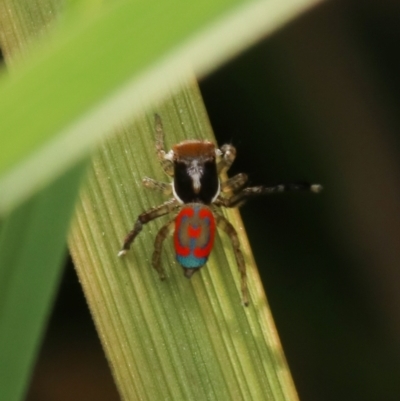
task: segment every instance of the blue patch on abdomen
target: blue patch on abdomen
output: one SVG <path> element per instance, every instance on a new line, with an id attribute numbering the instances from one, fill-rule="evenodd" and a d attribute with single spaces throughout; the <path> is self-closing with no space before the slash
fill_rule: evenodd
<path id="1" fill-rule="evenodd" d="M 204 266 L 207 261 L 208 258 L 200 258 L 193 256 L 195 255 L 184 256 L 176 255 L 176 258 L 179 264 L 183 267 L 188 269 L 199 268 L 203 266 Z"/>

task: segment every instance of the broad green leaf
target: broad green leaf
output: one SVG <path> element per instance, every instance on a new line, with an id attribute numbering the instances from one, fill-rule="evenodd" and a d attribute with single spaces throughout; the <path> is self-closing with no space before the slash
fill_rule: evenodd
<path id="1" fill-rule="evenodd" d="M 193 82 L 190 87 L 184 87 L 163 104 L 155 105 L 132 124 L 120 127 L 117 134 L 101 146 L 93 161 L 77 210 L 70 243 L 71 252 L 93 316 L 122 399 L 162 400 L 298 400 L 284 357 L 247 239 L 237 210 L 231 210 L 225 214 L 237 229 L 246 261 L 250 294 L 250 306 L 244 307 L 241 302 L 240 279 L 230 240 L 222 232 L 218 237 L 209 262 L 189 280 L 184 277 L 182 269 L 174 259 L 171 239 L 165 241 L 162 260 L 168 278 L 162 282 L 151 265 L 154 238 L 161 226 L 173 217 L 166 216 L 146 225 L 123 260 L 116 257 L 124 238 L 141 212 L 162 203 L 166 198 L 156 192 L 144 189 L 140 180 L 145 176 L 167 181 L 155 156 L 154 137 L 154 112 L 159 113 L 162 118 L 168 147 L 184 139 L 191 138 L 215 140 L 197 87 Z"/>

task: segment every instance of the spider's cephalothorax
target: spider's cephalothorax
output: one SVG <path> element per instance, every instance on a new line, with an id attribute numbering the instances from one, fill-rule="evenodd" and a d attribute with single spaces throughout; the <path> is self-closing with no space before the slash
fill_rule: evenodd
<path id="1" fill-rule="evenodd" d="M 231 240 L 241 278 L 241 288 L 243 304 L 248 306 L 248 295 L 245 263 L 236 231 L 232 225 L 220 212 L 221 207 L 231 208 L 240 206 L 248 199 L 255 196 L 277 192 L 307 190 L 318 193 L 322 188 L 320 184 L 282 184 L 270 187 L 261 186 L 245 187 L 247 176 L 243 173 L 221 182 L 221 173 L 226 172 L 234 161 L 236 154 L 235 148 L 231 145 L 225 145 L 218 149 L 210 141 L 190 140 L 181 142 L 173 146 L 167 154 L 164 149 L 164 135 L 160 117 L 156 114 L 155 121 L 157 155 L 166 174 L 174 178 L 172 183 L 159 182 L 149 178 L 143 178 L 143 184 L 148 188 L 160 191 L 166 195 L 173 195 L 170 200 L 139 215 L 133 228 L 126 237 L 122 248 L 118 255 L 123 256 L 129 249 L 131 244 L 142 229 L 143 225 L 161 216 L 175 212 L 174 218 L 162 227 L 155 238 L 155 247 L 152 259 L 152 265 L 158 272 L 161 279 L 165 278 L 164 272 L 161 261 L 161 254 L 163 241 L 168 235 L 173 233 L 176 258 L 179 264 L 183 267 L 185 276 L 189 278 L 206 263 L 213 246 L 216 226 L 227 233 Z"/>
<path id="2" fill-rule="evenodd" d="M 197 202 L 208 204 L 212 203 L 216 198 L 220 191 L 220 185 L 217 170 L 215 145 L 209 141 L 188 140 L 173 146 L 172 153 L 172 158 L 174 170 L 173 192 L 178 201 L 182 203 Z"/>

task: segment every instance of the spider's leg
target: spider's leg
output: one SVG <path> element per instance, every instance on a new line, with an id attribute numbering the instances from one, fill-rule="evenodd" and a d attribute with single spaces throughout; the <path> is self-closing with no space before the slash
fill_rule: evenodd
<path id="1" fill-rule="evenodd" d="M 164 241 L 169 235 L 173 233 L 175 226 L 175 218 L 162 227 L 157 234 L 155 239 L 153 256 L 152 257 L 152 264 L 153 268 L 157 271 L 161 280 L 165 279 L 165 275 L 164 270 L 162 266 L 161 259 L 162 246 Z"/>
<path id="2" fill-rule="evenodd" d="M 148 177 L 144 177 L 146 178 L 143 178 L 142 182 L 145 187 L 149 189 L 158 191 L 164 194 L 165 195 L 171 195 L 172 193 L 172 187 L 170 183 L 161 182 Z"/>
<path id="3" fill-rule="evenodd" d="M 262 186 L 250 187 L 243 189 L 240 193 L 235 194 L 228 198 L 224 198 L 219 196 L 215 202 L 216 206 L 222 206 L 230 208 L 242 206 L 241 205 L 250 198 L 258 196 L 263 195 L 274 193 L 290 191 L 310 191 L 316 193 L 320 192 L 322 190 L 322 186 L 318 184 L 300 183 L 298 184 L 281 184 L 274 186 L 266 187 Z"/>
<path id="4" fill-rule="evenodd" d="M 248 180 L 248 176 L 244 173 L 240 173 L 228 179 L 228 180 L 221 183 L 221 192 L 235 192 L 242 188 Z"/>
<path id="5" fill-rule="evenodd" d="M 221 154 L 221 158 L 217 164 L 217 168 L 218 174 L 220 174 L 227 171 L 230 167 L 234 161 L 236 157 L 236 150 L 234 146 L 229 144 L 224 144 L 220 149 Z"/>
<path id="6" fill-rule="evenodd" d="M 164 132 L 162 123 L 161 118 L 158 114 L 155 114 L 155 120 L 156 142 L 156 148 L 157 156 L 164 171 L 167 175 L 172 176 L 174 175 L 173 162 L 172 162 L 170 153 L 165 153 L 164 138 Z"/>
<path id="7" fill-rule="evenodd" d="M 120 257 L 126 254 L 135 238 L 139 234 L 143 227 L 143 225 L 159 217 L 167 214 L 174 210 L 179 204 L 175 199 L 171 199 L 163 204 L 148 210 L 139 215 L 133 228 L 127 235 L 124 240 L 123 246 L 118 255 Z"/>
<path id="8" fill-rule="evenodd" d="M 216 221 L 219 228 L 223 230 L 229 237 L 231 241 L 233 248 L 238 268 L 241 278 L 241 285 L 242 301 L 245 306 L 248 306 L 249 302 L 247 282 L 246 267 L 244 257 L 240 248 L 240 244 L 238 236 L 236 231 L 232 224 L 224 217 L 219 214 L 215 214 Z"/>

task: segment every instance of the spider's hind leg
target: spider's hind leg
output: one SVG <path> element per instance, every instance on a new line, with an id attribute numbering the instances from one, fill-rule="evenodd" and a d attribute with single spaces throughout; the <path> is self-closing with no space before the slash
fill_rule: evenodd
<path id="1" fill-rule="evenodd" d="M 153 268 L 157 271 L 161 280 L 165 280 L 165 273 L 161 261 L 162 246 L 164 241 L 167 237 L 173 233 L 175 226 L 175 218 L 162 227 L 157 234 L 155 239 L 153 256 L 152 257 L 152 264 Z"/>
<path id="2" fill-rule="evenodd" d="M 216 221 L 219 228 L 223 230 L 229 237 L 231 241 L 241 279 L 241 287 L 242 299 L 243 305 L 248 306 L 249 302 L 249 297 L 248 293 L 247 280 L 246 267 L 244 257 L 242 252 L 240 248 L 240 244 L 237 232 L 231 223 L 223 216 L 219 214 L 215 214 Z"/>

